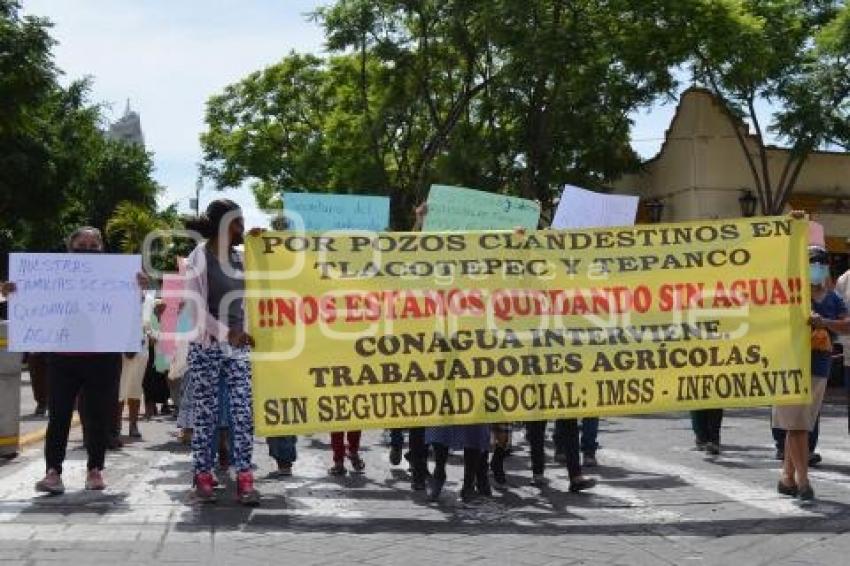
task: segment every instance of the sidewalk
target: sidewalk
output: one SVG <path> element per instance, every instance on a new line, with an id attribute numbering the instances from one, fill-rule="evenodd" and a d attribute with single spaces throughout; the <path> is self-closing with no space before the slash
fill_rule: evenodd
<path id="1" fill-rule="evenodd" d="M 844 406 L 828 405 L 822 418 L 819 450 L 825 460 L 811 472 L 818 500 L 806 505 L 775 492 L 781 462 L 774 460 L 768 408 L 729 410 L 724 417 L 724 451 L 716 458 L 696 450 L 687 412 L 601 420 L 599 467 L 585 470 L 601 482 L 595 489 L 580 494 L 570 493 L 566 467 L 547 460 L 548 486 L 531 486 L 530 449 L 522 431 L 514 432 L 514 449 L 506 464 L 509 489 L 467 504 L 459 499 L 463 469 L 459 452 L 449 459 L 448 480 L 439 501 L 430 502 L 425 493 L 411 491 L 407 465 L 391 466 L 380 431 L 366 431 L 361 447 L 366 473 L 337 477 L 327 475 L 332 459 L 327 433 L 298 438 L 298 457 L 291 477 L 280 477 L 263 438 L 254 444 L 255 482 L 262 495 L 262 506 L 250 510 L 235 503 L 234 473 L 219 471 L 218 503 L 197 505 L 192 495 L 192 453 L 174 439 L 175 421 L 160 416 L 140 424 L 142 439 L 128 441 L 122 450 L 107 453 L 106 492 L 84 491 L 86 459 L 79 427 L 72 432 L 63 476 L 67 490 L 63 496 L 51 497 L 36 495 L 32 486 L 44 471 L 42 450 L 35 444 L 17 460 L 0 467 L 0 565 L 55 566 L 59 560 L 69 564 L 246 566 L 275 564 L 369 566 L 503 566 L 639 566 L 822 565 L 846 564 L 850 547 L 850 447 Z"/>
<path id="2" fill-rule="evenodd" d="M 46 432 L 47 420 L 46 416 L 38 417 L 33 414 L 36 407 L 36 403 L 33 396 L 28 372 L 23 372 L 21 378 L 21 412 L 20 425 L 21 449 L 25 447 L 41 440 Z"/>
<path id="3" fill-rule="evenodd" d="M 34 416 L 36 405 L 33 396 L 28 372 L 23 372 L 21 379 L 21 388 L 20 393 L 21 397 L 20 426 L 20 446 L 21 450 L 34 445 L 40 445 L 42 442 L 46 433 L 47 425 L 47 416 Z M 72 426 L 76 426 L 80 420 L 75 416 Z"/>

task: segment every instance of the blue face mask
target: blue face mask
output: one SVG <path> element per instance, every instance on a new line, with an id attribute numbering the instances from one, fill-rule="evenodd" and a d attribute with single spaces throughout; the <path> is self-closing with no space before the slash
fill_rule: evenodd
<path id="1" fill-rule="evenodd" d="M 810 283 L 814 285 L 823 285 L 827 279 L 829 274 L 828 266 L 821 264 L 810 264 Z"/>

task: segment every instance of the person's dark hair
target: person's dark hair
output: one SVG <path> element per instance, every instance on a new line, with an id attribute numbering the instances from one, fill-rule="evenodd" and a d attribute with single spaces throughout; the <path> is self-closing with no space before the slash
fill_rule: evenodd
<path id="1" fill-rule="evenodd" d="M 241 209 L 235 202 L 228 199 L 218 199 L 209 203 L 205 213 L 199 217 L 187 219 L 185 223 L 187 229 L 199 232 L 204 238 L 209 239 L 218 235 L 224 227 L 222 225 L 224 218 L 230 213 Z"/>
<path id="2" fill-rule="evenodd" d="M 810 245 L 808 248 L 809 263 L 818 263 L 828 265 L 829 261 L 829 256 L 827 250 L 823 247 L 814 245 Z"/>

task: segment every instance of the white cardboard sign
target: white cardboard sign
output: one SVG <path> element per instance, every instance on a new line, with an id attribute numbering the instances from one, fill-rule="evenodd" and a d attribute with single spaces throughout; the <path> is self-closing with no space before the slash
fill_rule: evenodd
<path id="1" fill-rule="evenodd" d="M 23 352 L 139 352 L 142 340 L 142 308 L 141 295 L 136 276 L 141 270 L 141 255 L 124 255 L 69 253 L 14 253 L 10 255 L 9 278 L 18 288 L 10 295 L 8 308 L 9 328 L 9 351 Z"/>
<path id="2" fill-rule="evenodd" d="M 635 196 L 614 195 L 598 193 L 573 186 L 567 185 L 562 193 L 559 204 L 552 222 L 552 228 L 559 229 L 594 228 L 598 227 L 629 226 L 634 225 L 639 198 Z"/>

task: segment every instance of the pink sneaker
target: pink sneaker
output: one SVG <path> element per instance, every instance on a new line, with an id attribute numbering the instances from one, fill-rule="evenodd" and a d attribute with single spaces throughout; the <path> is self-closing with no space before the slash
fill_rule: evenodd
<path id="1" fill-rule="evenodd" d="M 207 472 L 197 473 L 194 479 L 195 495 L 198 500 L 202 502 L 215 502 L 214 485 L 214 479 L 211 473 Z"/>
<path id="2" fill-rule="evenodd" d="M 61 477 L 57 471 L 51 468 L 47 472 L 44 478 L 36 483 L 35 488 L 37 492 L 46 493 L 53 495 L 60 495 L 64 493 L 65 489 Z"/>
<path id="3" fill-rule="evenodd" d="M 92 491 L 100 491 L 105 490 L 106 486 L 104 481 L 102 475 L 101 471 L 97 469 L 92 469 L 88 471 L 85 484 L 85 489 Z"/>
<path id="4" fill-rule="evenodd" d="M 260 494 L 254 487 L 254 482 L 253 473 L 250 471 L 245 471 L 237 473 L 237 501 L 243 505 L 254 507 L 260 505 Z"/>

